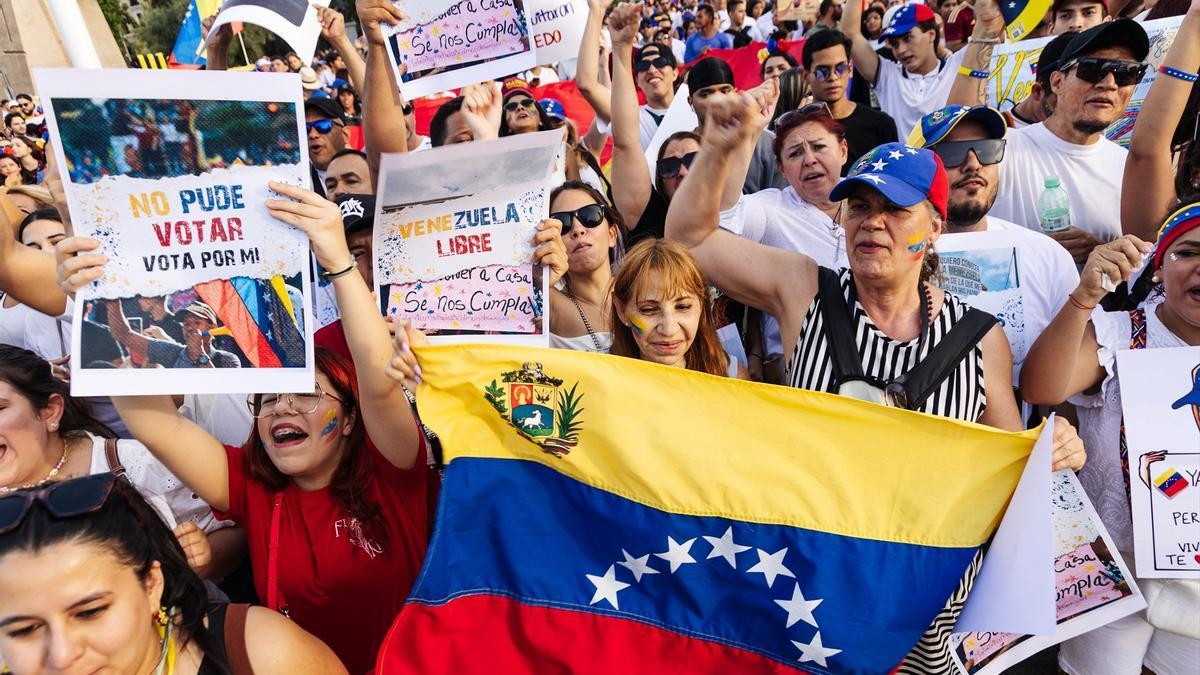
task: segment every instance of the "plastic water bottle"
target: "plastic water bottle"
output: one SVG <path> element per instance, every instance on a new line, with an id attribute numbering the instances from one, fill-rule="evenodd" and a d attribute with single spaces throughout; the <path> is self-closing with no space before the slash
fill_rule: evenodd
<path id="1" fill-rule="evenodd" d="M 1045 233 L 1064 231 L 1071 227 L 1069 196 L 1057 176 L 1047 176 L 1044 180 L 1044 190 L 1038 198 L 1038 210 L 1041 228 Z"/>

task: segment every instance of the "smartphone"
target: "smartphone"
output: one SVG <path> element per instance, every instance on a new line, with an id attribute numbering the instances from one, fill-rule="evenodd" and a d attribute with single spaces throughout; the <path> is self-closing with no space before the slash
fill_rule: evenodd
<path id="1" fill-rule="evenodd" d="M 143 319 L 140 317 L 132 317 L 127 319 L 129 325 L 131 329 L 135 332 L 139 334 L 143 331 Z"/>

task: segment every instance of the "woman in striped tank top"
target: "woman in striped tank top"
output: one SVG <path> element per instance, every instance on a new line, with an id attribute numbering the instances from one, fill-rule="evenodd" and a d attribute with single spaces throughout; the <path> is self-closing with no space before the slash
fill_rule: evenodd
<path id="1" fill-rule="evenodd" d="M 768 118 L 769 96 L 741 93 L 711 105 L 700 152 L 668 215 L 666 235 L 688 246 L 711 283 L 743 303 L 777 317 L 785 345 L 795 345 L 788 367 L 788 381 L 795 387 L 844 394 L 1013 431 L 1023 428 L 1012 388 L 1010 349 L 1001 327 L 927 282 L 937 272 L 937 258 L 931 246 L 943 229 L 949 190 L 944 168 L 934 153 L 897 143 L 881 145 L 859 160 L 829 196 L 835 201 L 845 200 L 842 213 L 850 269 L 839 272 L 823 269 L 804 254 L 762 246 L 717 228 L 720 193 L 709 186 L 724 184 L 734 155 L 751 151 L 758 132 Z M 898 669 L 899 673 L 950 673 L 948 638 L 981 561 L 978 555 L 945 607 Z M 974 332 L 929 382 L 924 394 L 912 401 L 906 378 L 960 324 L 975 323 Z M 1071 425 L 1060 419 L 1055 431 L 1054 469 L 1080 468 L 1085 459 L 1082 443 Z"/>

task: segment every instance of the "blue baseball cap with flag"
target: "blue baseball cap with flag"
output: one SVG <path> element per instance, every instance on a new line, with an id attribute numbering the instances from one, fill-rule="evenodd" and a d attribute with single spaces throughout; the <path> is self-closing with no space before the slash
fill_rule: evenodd
<path id="1" fill-rule="evenodd" d="M 559 100 L 552 98 L 542 98 L 539 102 L 543 110 L 549 117 L 561 120 L 565 120 L 567 116 L 563 105 Z"/>
<path id="2" fill-rule="evenodd" d="M 896 142 L 878 146 L 859 159 L 851 168 L 848 174 L 835 186 L 829 195 L 832 202 L 846 199 L 857 184 L 866 185 L 876 190 L 893 203 L 905 207 L 912 206 L 928 199 L 942 216 L 946 217 L 949 191 L 948 180 L 941 159 L 932 151 Z"/>
<path id="3" fill-rule="evenodd" d="M 899 7 L 892 16 L 891 20 L 879 36 L 878 41 L 883 44 L 888 37 L 905 35 L 921 23 L 935 20 L 935 14 L 929 6 L 921 3 L 913 3 Z"/>
<path id="4" fill-rule="evenodd" d="M 1004 118 L 998 111 L 983 105 L 971 107 L 960 105 L 951 105 L 925 115 L 913 128 L 907 140 L 908 144 L 916 147 L 927 148 L 939 142 L 952 132 L 957 125 L 964 121 L 974 121 L 983 125 L 990 138 L 999 139 L 1005 136 L 1007 127 Z"/>

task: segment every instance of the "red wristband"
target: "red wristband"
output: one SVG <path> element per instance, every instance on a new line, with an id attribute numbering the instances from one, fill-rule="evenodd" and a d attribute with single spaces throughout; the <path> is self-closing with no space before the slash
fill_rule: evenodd
<path id="1" fill-rule="evenodd" d="M 1091 311 L 1095 309 L 1095 305 L 1091 306 L 1087 306 L 1083 304 L 1074 297 L 1073 293 L 1069 293 L 1068 298 L 1069 302 L 1076 308 L 1085 311 Z"/>

